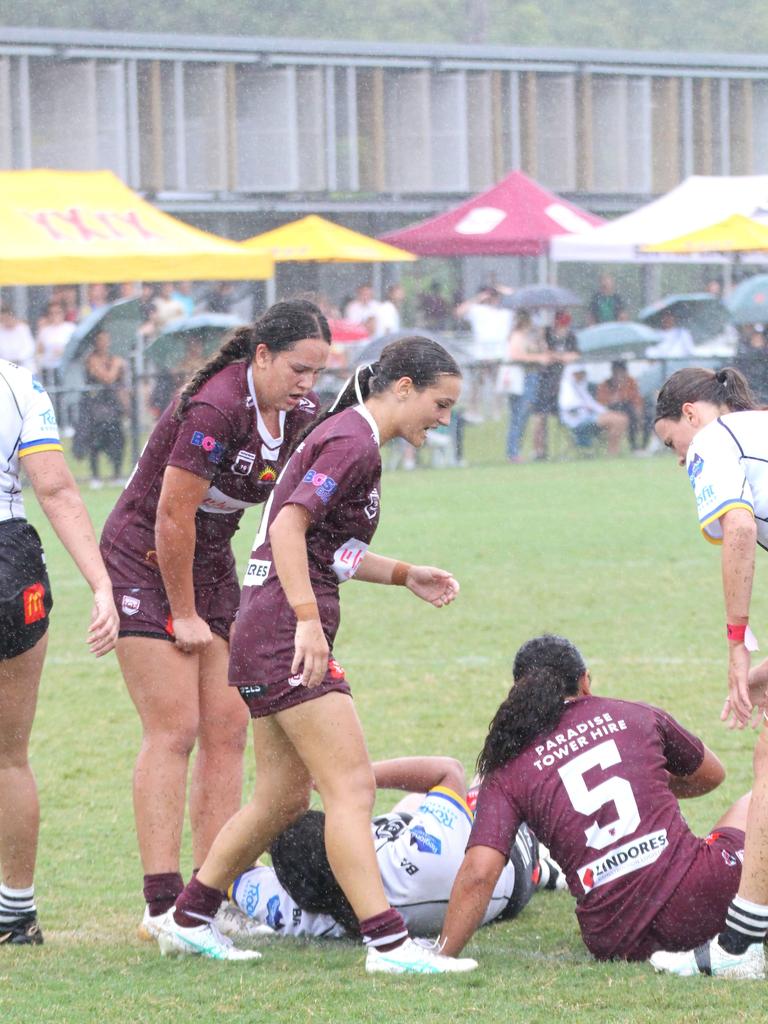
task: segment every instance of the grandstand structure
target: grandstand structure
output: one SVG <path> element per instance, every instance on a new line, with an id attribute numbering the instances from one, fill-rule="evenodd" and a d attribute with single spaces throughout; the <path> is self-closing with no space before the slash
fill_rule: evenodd
<path id="1" fill-rule="evenodd" d="M 672 187 L 689 174 L 747 174 L 768 172 L 768 56 L 677 53 L 169 35 L 0 27 L 0 168 L 109 169 L 167 210 L 231 237 L 246 237 L 300 213 L 320 212 L 376 234 L 447 207 L 455 198 L 481 191 L 514 167 L 599 214 L 623 212 Z"/>

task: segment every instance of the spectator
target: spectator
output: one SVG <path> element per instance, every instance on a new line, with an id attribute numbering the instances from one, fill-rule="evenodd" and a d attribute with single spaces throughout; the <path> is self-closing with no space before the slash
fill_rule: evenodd
<path id="1" fill-rule="evenodd" d="M 159 285 L 157 293 L 153 301 L 153 307 L 154 315 L 153 320 L 157 333 L 161 333 L 165 326 L 173 321 L 184 317 L 185 311 L 183 304 L 173 297 L 174 285 L 169 282 L 164 282 Z"/>
<path id="2" fill-rule="evenodd" d="M 647 348 L 645 354 L 648 359 L 683 359 L 695 354 L 695 347 L 692 335 L 686 327 L 679 325 L 677 318 L 672 309 L 664 310 L 661 319 L 661 329 L 663 336 L 660 342 Z"/>
<path id="3" fill-rule="evenodd" d="M 230 281 L 223 281 L 217 283 L 203 298 L 201 305 L 208 311 L 214 313 L 226 314 L 231 313 L 234 304 L 236 300 L 234 283 Z"/>
<path id="4" fill-rule="evenodd" d="M 529 416 L 537 397 L 540 371 L 550 360 L 541 330 L 533 324 L 530 312 L 524 309 L 518 309 L 515 324 L 509 338 L 507 356 L 510 365 L 501 367 L 497 380 L 497 389 L 508 395 L 509 419 L 506 447 L 506 455 L 509 462 L 523 462 L 520 450 Z"/>
<path id="5" fill-rule="evenodd" d="M 577 359 L 578 347 L 576 336 L 572 329 L 572 319 L 568 310 L 556 310 L 553 326 L 545 328 L 544 338 L 549 361 L 540 368 L 537 393 L 533 403 L 534 430 L 533 435 L 534 459 L 545 460 L 548 455 L 548 420 L 550 416 L 558 416 L 558 395 L 564 365 L 573 362 Z"/>
<path id="6" fill-rule="evenodd" d="M 59 371 L 66 347 L 76 327 L 73 323 L 66 321 L 64 308 L 59 302 L 49 302 L 44 319 L 38 331 L 36 352 L 37 364 L 45 389 L 58 388 L 60 384 L 60 376 Z M 57 411 L 57 417 L 60 417 L 59 396 L 54 392 L 53 398 Z"/>
<path id="7" fill-rule="evenodd" d="M 373 297 L 373 286 L 367 281 L 357 287 L 354 299 L 347 303 L 344 309 L 344 318 L 352 323 L 363 326 L 371 336 L 375 335 L 377 327 L 377 318 L 380 304 Z"/>
<path id="8" fill-rule="evenodd" d="M 443 296 L 440 281 L 433 280 L 426 291 L 419 294 L 417 302 L 426 329 L 439 331 L 447 329 L 452 326 L 452 310 L 450 302 Z"/>
<path id="9" fill-rule="evenodd" d="M 109 297 L 107 285 L 102 283 L 94 283 L 87 286 L 87 302 L 79 309 L 78 320 L 81 320 L 97 310 L 105 307 L 109 305 Z"/>
<path id="10" fill-rule="evenodd" d="M 608 409 L 624 413 L 628 418 L 628 426 L 630 447 L 634 452 L 645 445 L 648 433 L 645 412 L 645 404 L 636 380 L 629 374 L 625 360 L 616 360 L 611 363 L 611 377 L 599 384 L 596 393 L 596 401 Z"/>
<path id="11" fill-rule="evenodd" d="M 83 432 L 77 447 L 86 448 L 90 461 L 92 489 L 101 488 L 102 482 L 99 473 L 99 453 L 104 452 L 112 464 L 114 481 L 118 482 L 120 478 L 125 440 L 122 422 L 123 412 L 125 364 L 124 360 L 110 351 L 110 336 L 108 331 L 100 330 L 95 337 L 93 349 L 85 361 L 85 371 L 86 383 L 91 389 L 82 396 L 78 426 L 78 432 Z"/>
<path id="12" fill-rule="evenodd" d="M 183 316 L 190 317 L 194 314 L 196 303 L 193 292 L 193 285 L 191 281 L 181 281 L 176 283 L 171 298 L 182 306 L 184 311 Z"/>
<path id="13" fill-rule="evenodd" d="M 53 288 L 50 301 L 59 303 L 64 309 L 65 320 L 69 322 L 76 323 L 78 319 L 78 292 L 75 286 L 67 285 L 64 285 Z"/>
<path id="14" fill-rule="evenodd" d="M 716 298 L 722 299 L 723 295 L 723 282 L 721 278 L 717 277 L 708 277 L 705 287 L 705 291 Z"/>
<path id="15" fill-rule="evenodd" d="M 572 364 L 563 371 L 559 394 L 559 406 L 561 422 L 571 431 L 576 445 L 583 448 L 590 447 L 594 439 L 603 431 L 605 432 L 608 454 L 614 456 L 619 454 L 621 443 L 627 432 L 629 419 L 625 413 L 607 409 L 593 397 L 587 385 L 586 370 L 580 364 Z"/>
<path id="16" fill-rule="evenodd" d="M 615 279 L 611 274 L 605 273 L 600 278 L 598 289 L 592 296 L 589 306 L 589 316 L 591 324 L 615 321 L 627 319 L 626 305 L 623 299 L 616 291 Z"/>
<path id="17" fill-rule="evenodd" d="M 479 422 L 483 420 L 488 409 L 493 407 L 493 390 L 499 365 L 507 355 L 508 343 L 512 326 L 512 311 L 501 306 L 502 290 L 494 285 L 486 285 L 472 298 L 461 303 L 456 307 L 455 315 L 470 324 L 473 340 L 472 358 L 474 365 L 468 391 L 468 411 L 464 417 L 470 422 Z"/>
<path id="18" fill-rule="evenodd" d="M 152 313 L 154 300 L 157 293 L 156 286 L 151 283 L 142 283 L 138 297 L 143 322 L 149 321 Z"/>
<path id="19" fill-rule="evenodd" d="M 746 325 L 741 329 L 737 356 L 735 362 L 737 368 L 744 374 L 756 396 L 763 403 L 768 402 L 768 342 L 766 338 L 765 327 L 762 323 Z"/>
<path id="20" fill-rule="evenodd" d="M 401 328 L 401 318 L 400 311 L 405 295 L 403 287 L 400 283 L 389 284 L 385 292 L 385 298 L 383 302 L 379 303 L 375 318 L 375 336 L 382 336 L 399 332 Z"/>
<path id="21" fill-rule="evenodd" d="M 141 290 L 144 286 L 140 286 L 138 282 L 123 282 L 118 285 L 116 301 L 121 300 L 140 299 Z"/>
<path id="22" fill-rule="evenodd" d="M 6 360 L 31 371 L 35 373 L 35 344 L 28 324 L 17 317 L 12 307 L 3 303 L 0 307 L 0 359 Z"/>

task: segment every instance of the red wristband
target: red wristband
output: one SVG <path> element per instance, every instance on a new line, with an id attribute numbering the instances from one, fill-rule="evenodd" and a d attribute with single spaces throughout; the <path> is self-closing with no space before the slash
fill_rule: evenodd
<path id="1" fill-rule="evenodd" d="M 728 623 L 726 627 L 726 633 L 728 641 L 740 643 L 744 643 L 747 626 L 746 624 L 732 624 Z"/>

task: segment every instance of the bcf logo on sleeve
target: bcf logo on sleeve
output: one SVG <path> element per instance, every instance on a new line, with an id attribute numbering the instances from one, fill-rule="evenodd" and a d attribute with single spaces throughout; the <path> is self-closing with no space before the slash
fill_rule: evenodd
<path id="1" fill-rule="evenodd" d="M 326 505 L 331 496 L 337 488 L 337 484 L 335 480 L 329 476 L 319 472 L 314 469 L 310 469 L 305 475 L 302 482 L 310 484 L 317 489 L 318 496 Z"/>
<path id="2" fill-rule="evenodd" d="M 224 452 L 224 446 L 213 437 L 209 435 L 205 435 L 202 431 L 195 431 L 192 435 L 190 442 L 193 445 L 201 448 L 208 453 L 208 460 L 216 465 L 220 462 Z"/>

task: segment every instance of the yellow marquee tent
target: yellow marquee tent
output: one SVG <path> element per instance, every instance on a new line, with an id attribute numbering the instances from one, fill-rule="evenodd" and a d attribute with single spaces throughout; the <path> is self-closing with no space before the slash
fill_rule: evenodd
<path id="1" fill-rule="evenodd" d="M 0 172 L 0 285 L 68 284 L 149 280 L 245 280 L 270 278 L 274 264 L 269 254 L 254 247 L 248 249 L 190 226 L 161 211 L 139 197 L 109 171 L 82 172 L 33 170 Z"/>
<path id="2" fill-rule="evenodd" d="M 768 226 L 743 215 L 735 214 L 719 222 L 663 242 L 642 246 L 640 250 L 644 252 L 667 253 L 727 253 L 768 251 Z"/>
<path id="3" fill-rule="evenodd" d="M 315 215 L 310 215 L 254 237 L 242 243 L 246 247 L 255 247 L 269 251 L 276 262 L 381 262 L 414 261 L 417 257 L 403 250 L 364 235 Z"/>

